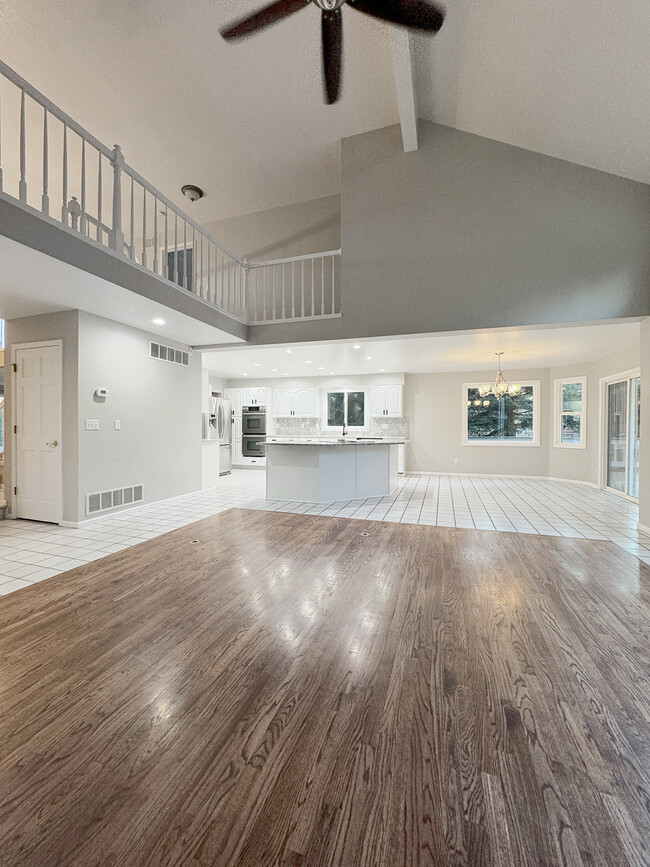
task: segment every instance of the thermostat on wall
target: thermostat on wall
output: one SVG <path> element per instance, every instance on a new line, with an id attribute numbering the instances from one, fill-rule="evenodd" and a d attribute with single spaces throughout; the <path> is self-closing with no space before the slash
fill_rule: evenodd
<path id="1" fill-rule="evenodd" d="M 108 397 L 109 393 L 108 389 L 102 388 L 97 388 L 94 393 L 95 398 L 105 399 Z"/>

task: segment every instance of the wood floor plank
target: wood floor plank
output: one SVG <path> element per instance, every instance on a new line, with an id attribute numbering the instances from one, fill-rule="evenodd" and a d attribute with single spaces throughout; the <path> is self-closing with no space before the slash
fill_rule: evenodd
<path id="1" fill-rule="evenodd" d="M 5 867 L 120 865 L 216 865 L 220 867 L 364 867 L 584 865 L 647 865 L 650 834 L 650 569 L 611 543 L 420 526 L 234 509 L 92 563 L 0 599 L 0 866 Z"/>

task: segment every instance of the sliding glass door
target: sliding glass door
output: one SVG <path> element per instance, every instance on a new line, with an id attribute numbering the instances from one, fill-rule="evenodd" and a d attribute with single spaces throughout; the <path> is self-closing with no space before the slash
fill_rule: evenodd
<path id="1" fill-rule="evenodd" d="M 605 402 L 606 451 L 605 458 L 605 486 L 610 489 L 638 499 L 639 479 L 640 406 L 641 398 L 640 375 L 630 375 L 606 382 L 604 394 Z"/>

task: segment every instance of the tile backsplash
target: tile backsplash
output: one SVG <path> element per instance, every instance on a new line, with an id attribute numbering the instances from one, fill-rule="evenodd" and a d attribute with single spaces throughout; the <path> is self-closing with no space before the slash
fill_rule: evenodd
<path id="1" fill-rule="evenodd" d="M 321 429 L 321 420 L 317 418 L 274 418 L 276 434 L 280 436 L 315 437 L 325 437 L 332 436 L 334 432 Z M 408 421 L 405 417 L 398 418 L 370 418 L 369 423 L 369 429 L 361 434 L 365 436 L 382 437 L 408 437 Z"/>

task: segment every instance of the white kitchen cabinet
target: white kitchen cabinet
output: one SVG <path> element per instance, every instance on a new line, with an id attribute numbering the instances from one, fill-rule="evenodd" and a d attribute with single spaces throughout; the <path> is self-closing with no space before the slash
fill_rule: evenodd
<path id="1" fill-rule="evenodd" d="M 401 417 L 403 414 L 403 387 L 400 385 L 380 385 L 370 387 L 370 408 L 372 417 Z"/>
<path id="2" fill-rule="evenodd" d="M 253 387 L 253 404 L 260 406 L 266 406 L 268 402 L 268 389 L 265 387 Z"/>
<path id="3" fill-rule="evenodd" d="M 273 408 L 272 413 L 274 417 L 285 418 L 291 417 L 302 418 L 313 418 L 319 416 L 318 401 L 318 389 L 312 388 L 273 388 Z"/>
<path id="4" fill-rule="evenodd" d="M 291 417 L 293 414 L 293 389 L 287 388 L 273 388 L 273 415 L 276 417 Z"/>
<path id="5" fill-rule="evenodd" d="M 293 392 L 293 413 L 294 417 L 301 417 L 305 418 L 318 416 L 318 390 L 314 388 L 296 388 L 292 390 Z"/>
<path id="6" fill-rule="evenodd" d="M 268 399 L 268 389 L 264 387 L 252 387 L 230 388 L 224 390 L 224 398 L 231 401 L 231 409 L 235 416 L 242 415 L 242 406 L 266 406 Z"/>

